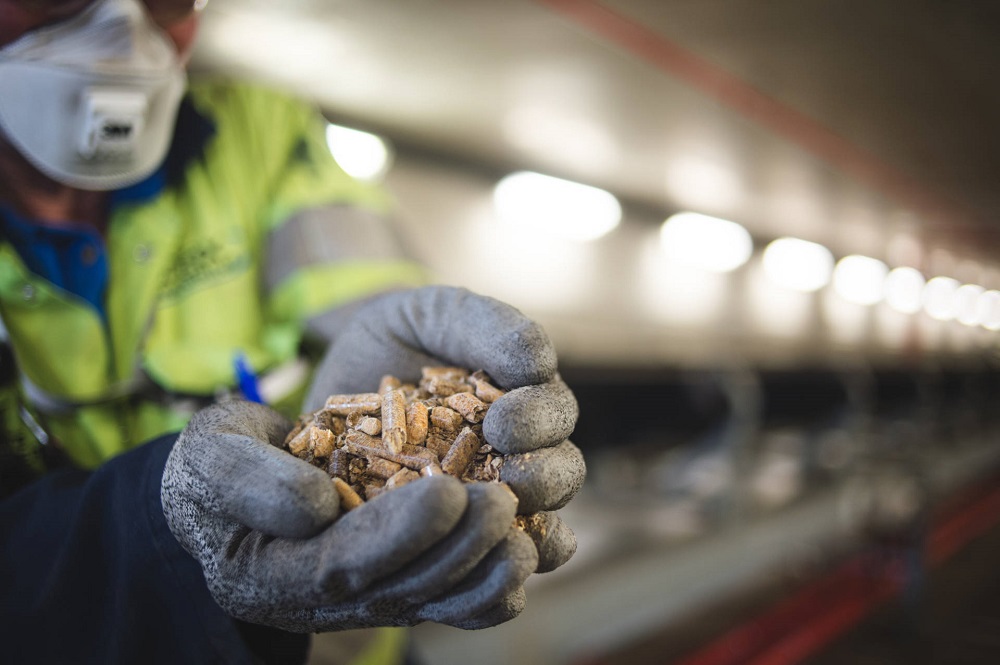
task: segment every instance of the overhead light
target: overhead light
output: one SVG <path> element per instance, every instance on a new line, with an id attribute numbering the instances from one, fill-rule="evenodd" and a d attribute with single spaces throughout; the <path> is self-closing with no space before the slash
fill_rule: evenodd
<path id="1" fill-rule="evenodd" d="M 978 306 L 980 323 L 982 327 L 992 331 L 1000 330 L 1000 292 L 993 290 L 987 290 L 980 296 Z"/>
<path id="2" fill-rule="evenodd" d="M 923 296 L 923 309 L 928 315 L 937 320 L 946 321 L 954 319 L 956 315 L 955 300 L 955 295 L 959 287 L 959 282 L 952 278 L 940 276 L 932 278 L 925 284 Z"/>
<path id="3" fill-rule="evenodd" d="M 925 279 L 919 271 L 910 267 L 899 267 L 890 271 L 886 278 L 884 287 L 886 303 L 895 310 L 902 313 L 911 314 L 918 312 L 922 306 L 922 297 L 925 284 Z"/>
<path id="4" fill-rule="evenodd" d="M 389 147 L 383 139 L 376 135 L 355 129 L 332 124 L 328 124 L 326 131 L 327 144 L 337 163 L 350 175 L 360 180 L 373 181 L 380 179 L 388 169 L 391 155 Z"/>
<path id="5" fill-rule="evenodd" d="M 979 308 L 979 302 L 982 295 L 985 291 L 983 287 L 973 284 L 966 284 L 959 287 L 956 291 L 954 296 L 955 310 L 957 320 L 964 325 L 971 326 L 979 326 L 982 322 L 981 318 L 982 313 Z"/>
<path id="6" fill-rule="evenodd" d="M 836 293 L 849 302 L 864 305 L 872 305 L 878 302 L 883 298 L 888 267 L 883 262 L 873 258 L 859 255 L 852 255 L 841 258 L 837 263 L 833 273 L 833 285 Z"/>
<path id="7" fill-rule="evenodd" d="M 610 193 L 598 188 L 533 172 L 518 172 L 508 175 L 499 181 L 494 190 L 494 204 L 498 218 L 505 224 L 513 228 L 576 241 L 592 241 L 608 233 L 620 223 L 622 215 L 621 207 L 617 199 Z"/>
<path id="8" fill-rule="evenodd" d="M 744 227 L 734 222 L 692 212 L 683 212 L 672 215 L 662 225 L 660 231 L 660 243 L 662 251 L 671 259 L 683 264 L 714 272 L 729 272 L 745 264 L 752 254 L 753 242 L 749 233 Z"/>
<path id="9" fill-rule="evenodd" d="M 827 248 L 819 244 L 795 238 L 780 238 L 770 243 L 765 250 L 763 256 L 763 264 L 766 275 L 772 282 L 789 289 L 805 292 L 816 291 L 829 283 L 833 267 L 833 256 Z"/>

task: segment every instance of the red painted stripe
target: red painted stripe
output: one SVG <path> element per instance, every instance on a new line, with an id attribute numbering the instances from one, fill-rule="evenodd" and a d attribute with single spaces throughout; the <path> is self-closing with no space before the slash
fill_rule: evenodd
<path id="1" fill-rule="evenodd" d="M 897 582 L 872 577 L 867 557 L 857 556 L 844 563 L 818 581 L 761 615 L 727 633 L 674 665 L 777 665 L 797 662 L 820 643 L 826 643 L 857 622 L 877 605 L 893 595 L 898 586 Z"/>
<path id="2" fill-rule="evenodd" d="M 593 33 L 620 46 L 667 73 L 821 158 L 858 181 L 911 208 L 940 222 L 947 220 L 954 225 L 961 225 L 978 216 L 928 186 L 903 173 L 872 153 L 840 136 L 805 114 L 763 93 L 739 78 L 634 21 L 593 0 L 536 0 Z"/>
<path id="3" fill-rule="evenodd" d="M 792 626 L 820 613 L 831 601 L 835 600 L 844 579 L 852 576 L 852 570 L 858 566 L 854 560 L 839 566 L 837 571 L 809 585 L 792 597 L 782 600 L 764 615 L 757 617 L 727 633 L 700 651 L 681 661 L 680 665 L 727 665 L 733 662 L 734 653 L 742 658 L 750 657 L 758 653 L 790 630 Z"/>
<path id="4" fill-rule="evenodd" d="M 800 662 L 858 623 L 873 610 L 896 593 L 896 585 L 887 582 L 883 582 L 854 597 L 850 597 L 826 611 L 815 620 L 809 623 L 772 645 L 768 649 L 751 660 L 747 661 L 745 665 L 792 665 Z"/>
<path id="5" fill-rule="evenodd" d="M 946 560 L 968 543 L 987 532 L 1000 521 L 1000 487 L 998 487 L 953 512 L 940 523 L 929 536 L 927 544 L 927 557 L 931 565 L 937 565 Z"/>
<path id="6" fill-rule="evenodd" d="M 875 578 L 868 573 L 867 556 L 858 555 L 808 587 L 751 620 L 729 631 L 702 648 L 679 661 L 676 665 L 793 665 L 818 652 L 901 591 L 900 579 Z M 938 520 L 928 536 L 926 546 L 929 566 L 938 566 L 972 541 L 1000 523 L 1000 487 L 979 490 L 972 498 L 955 506 Z"/>

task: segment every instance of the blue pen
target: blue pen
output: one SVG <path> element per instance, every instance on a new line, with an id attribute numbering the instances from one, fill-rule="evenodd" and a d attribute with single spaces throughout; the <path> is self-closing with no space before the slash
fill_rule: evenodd
<path id="1" fill-rule="evenodd" d="M 265 403 L 260 394 L 259 390 L 257 377 L 244 354 L 241 352 L 234 357 L 234 369 L 239 389 L 245 399 L 249 401 L 260 403 Z"/>

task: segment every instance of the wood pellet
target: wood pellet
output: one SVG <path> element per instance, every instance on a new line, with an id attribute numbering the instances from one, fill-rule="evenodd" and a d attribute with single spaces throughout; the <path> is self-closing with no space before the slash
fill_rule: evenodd
<path id="1" fill-rule="evenodd" d="M 344 510 L 350 510 L 383 493 L 425 476 L 447 473 L 467 482 L 479 481 L 498 482 L 504 458 L 482 439 L 482 422 L 490 405 L 505 393 L 482 371 L 471 372 L 457 367 L 424 367 L 418 384 L 407 383 L 389 374 L 382 378 L 376 392 L 330 396 L 321 410 L 301 416 L 286 438 L 284 449 L 328 473 L 336 486 Z"/>

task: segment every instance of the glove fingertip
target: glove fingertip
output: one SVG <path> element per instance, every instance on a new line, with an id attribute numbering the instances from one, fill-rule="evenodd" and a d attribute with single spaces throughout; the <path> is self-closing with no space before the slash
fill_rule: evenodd
<path id="1" fill-rule="evenodd" d="M 471 498 L 479 498 L 483 503 L 488 504 L 489 508 L 485 513 L 485 519 L 502 524 L 511 522 L 515 517 L 519 501 L 516 495 L 507 486 L 498 483 L 478 482 L 466 484 L 466 488 Z"/>
<path id="2" fill-rule="evenodd" d="M 488 443 L 504 454 L 514 454 L 556 445 L 570 436 L 575 428 L 579 413 L 578 403 L 570 390 L 561 381 L 547 384 L 525 386 L 512 390 L 495 401 L 490 407 L 483 422 L 483 434 Z"/>
<path id="3" fill-rule="evenodd" d="M 526 521 L 525 531 L 532 539 L 538 553 L 539 563 L 535 573 L 541 573 L 550 572 L 560 567 L 569 561 L 577 550 L 577 540 L 575 534 L 555 513 L 544 512 L 530 516 Z"/>
<path id="4" fill-rule="evenodd" d="M 507 457 L 500 473 L 500 479 L 507 484 L 519 499 L 518 513 L 523 514 L 556 510 L 565 506 L 581 489 L 586 479 L 586 466 L 582 451 L 568 440 L 558 446 Z"/>
<path id="5" fill-rule="evenodd" d="M 249 444 L 245 455 L 234 458 L 232 469 L 227 478 L 218 478 L 214 481 L 223 510 L 240 523 L 273 536 L 292 538 L 304 538 L 314 535 L 336 519 L 340 512 L 339 496 L 326 473 L 274 447 Z"/>
<path id="6" fill-rule="evenodd" d="M 557 354 L 547 334 L 539 324 L 526 319 L 523 324 L 494 340 L 496 344 L 490 357 L 501 360 L 487 370 L 500 385 L 507 388 L 548 383 L 555 376 L 557 369 Z"/>
<path id="7" fill-rule="evenodd" d="M 449 624 L 454 627 L 465 630 L 479 630 L 496 626 L 514 619 L 522 613 L 526 606 L 526 594 L 524 588 L 520 587 L 502 599 L 499 603 L 476 616 Z"/>
<path id="8" fill-rule="evenodd" d="M 340 498 L 329 478 L 310 474 L 304 481 L 293 486 L 286 486 L 284 495 L 288 500 L 282 504 L 277 501 L 270 502 L 270 510 L 264 509 L 259 505 L 251 507 L 253 512 L 260 511 L 262 518 L 257 528 L 271 535 L 290 538 L 306 538 L 314 535 L 336 520 L 340 513 Z"/>
<path id="9" fill-rule="evenodd" d="M 417 493 L 413 500 L 422 504 L 430 510 L 440 514 L 444 513 L 453 514 L 456 521 L 468 504 L 467 486 L 456 478 L 448 475 L 438 475 L 419 479 L 418 483 L 411 483 Z"/>

